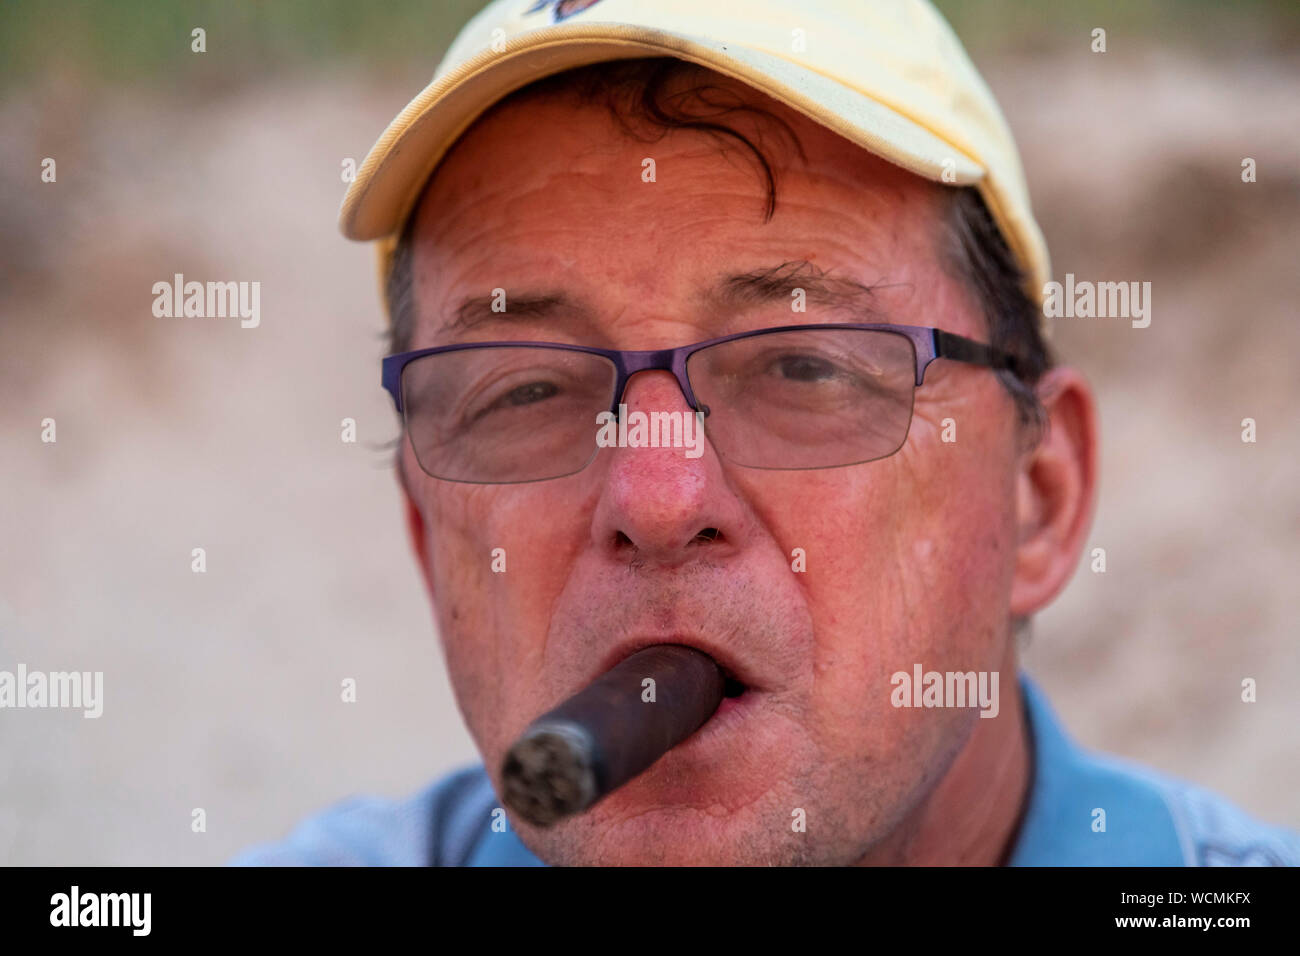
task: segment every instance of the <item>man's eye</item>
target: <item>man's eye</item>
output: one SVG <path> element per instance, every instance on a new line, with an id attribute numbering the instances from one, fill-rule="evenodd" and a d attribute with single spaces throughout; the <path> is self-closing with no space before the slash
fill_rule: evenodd
<path id="1" fill-rule="evenodd" d="M 552 382 L 539 380 L 517 385 L 500 392 L 480 395 L 467 410 L 467 422 L 477 422 L 487 417 L 514 410 L 528 408 L 553 398 L 561 393 L 559 386 Z"/>
<path id="2" fill-rule="evenodd" d="M 836 377 L 838 368 L 832 363 L 818 357 L 803 355 L 792 355 L 777 359 L 773 364 L 774 368 L 785 378 L 793 381 L 812 382 L 824 381 Z"/>
<path id="3" fill-rule="evenodd" d="M 558 387 L 549 382 L 532 382 L 512 389 L 493 403 L 491 407 L 520 406 L 534 403 L 555 396 L 559 391 Z"/>

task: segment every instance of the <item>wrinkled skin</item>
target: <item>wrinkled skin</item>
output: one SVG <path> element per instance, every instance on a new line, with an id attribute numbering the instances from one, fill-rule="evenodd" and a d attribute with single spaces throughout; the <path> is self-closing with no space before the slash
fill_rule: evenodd
<path id="1" fill-rule="evenodd" d="M 910 434 L 897 455 L 867 464 L 815 471 L 760 471 L 732 466 L 708 447 L 698 459 L 671 448 L 608 448 L 576 476 L 530 484 L 487 486 L 441 482 L 422 473 L 406 443 L 400 469 L 414 551 L 428 586 L 459 707 L 496 786 L 503 753 L 530 720 L 578 690 L 629 647 L 662 640 L 698 644 L 735 663 L 750 678 L 748 693 L 648 771 L 586 813 L 545 831 L 511 819 L 521 838 L 541 858 L 555 864 L 996 863 L 1008 853 L 1028 784 L 1030 757 L 1018 692 L 1012 623 L 1047 604 L 1073 573 L 1089 522 L 1094 486 L 1095 425 L 1091 393 L 1076 371 L 1058 367 L 1041 384 L 1051 426 L 1042 443 L 1026 442 L 1009 394 L 987 369 L 939 361 L 917 391 Z M 801 321 L 863 321 L 862 314 L 815 307 L 793 316 L 787 299 L 720 315 L 707 295 L 720 276 L 805 261 L 825 273 L 875 285 L 872 321 L 933 325 L 986 342 L 988 331 L 972 296 L 939 256 L 942 188 L 885 163 L 754 91 L 741 95 L 788 120 L 807 156 L 773 148 L 779 193 L 775 217 L 764 223 L 765 184 L 741 153 L 695 131 L 673 131 L 653 145 L 627 137 L 603 109 L 551 99 L 495 109 L 464 136 L 434 176 L 416 211 L 414 349 L 458 340 L 539 339 L 632 349 L 672 347 L 733 331 Z M 1000 671 L 1000 714 L 983 720 L 974 709 L 894 708 L 890 675 L 919 663 L 928 671 Z M 452 333 L 447 319 L 464 299 L 496 288 L 516 297 L 560 290 L 585 304 L 586 312 L 535 319 L 504 316 Z M 672 376 L 651 371 L 633 377 L 624 399 L 633 410 L 690 411 Z M 508 572 L 491 572 L 492 549 L 505 548 Z M 646 156 L 656 159 L 657 183 L 641 179 Z M 791 571 L 795 548 L 807 552 L 807 572 Z M 956 421 L 957 441 L 940 440 L 946 418 Z"/>

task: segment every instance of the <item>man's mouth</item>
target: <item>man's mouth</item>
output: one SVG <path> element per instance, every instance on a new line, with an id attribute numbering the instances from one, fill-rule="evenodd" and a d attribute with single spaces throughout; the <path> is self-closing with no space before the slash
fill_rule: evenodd
<path id="1" fill-rule="evenodd" d="M 739 721 L 751 715 L 762 694 L 739 679 L 727 669 L 723 668 L 724 682 L 723 698 L 715 711 L 697 732 L 679 745 L 693 751 L 701 746 L 717 747 L 711 740 L 721 735 L 726 735 L 737 728 Z"/>
<path id="2" fill-rule="evenodd" d="M 737 698 L 744 694 L 747 689 L 743 682 L 737 679 L 724 668 L 723 670 L 724 680 L 724 698 Z"/>
<path id="3" fill-rule="evenodd" d="M 730 648 L 705 638 L 683 635 L 669 635 L 658 637 L 639 637 L 622 642 L 611 649 L 600 662 L 598 667 L 586 676 L 582 686 L 586 686 L 599 675 L 605 673 L 622 661 L 645 648 L 658 645 L 679 645 L 704 653 L 714 660 L 724 676 L 724 699 L 736 699 L 751 691 L 759 690 L 770 685 L 748 661 L 741 660 Z"/>
<path id="4" fill-rule="evenodd" d="M 676 634 L 659 638 L 639 637 L 620 643 L 603 659 L 601 669 L 588 677 L 585 686 L 598 675 L 606 672 L 637 652 L 656 645 L 674 645 L 687 647 L 706 654 L 714 660 L 723 676 L 723 699 L 718 707 L 693 735 L 678 746 L 691 746 L 725 732 L 734 725 L 736 720 L 751 710 L 751 705 L 761 696 L 760 691 L 771 684 L 756 676 L 757 672 L 748 662 L 742 662 L 726 645 L 701 637 Z"/>

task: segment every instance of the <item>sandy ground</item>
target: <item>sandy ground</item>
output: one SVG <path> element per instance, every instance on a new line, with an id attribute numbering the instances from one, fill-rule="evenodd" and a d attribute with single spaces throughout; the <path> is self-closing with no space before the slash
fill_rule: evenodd
<path id="1" fill-rule="evenodd" d="M 100 720 L 65 711 L 6 711 L 0 719 L 0 863 L 188 864 L 221 862 L 246 844 L 277 837 L 306 813 L 357 791 L 400 796 L 475 754 L 454 707 L 421 584 L 407 554 L 385 446 L 397 433 L 378 375 L 381 324 L 368 251 L 336 235 L 342 158 L 359 158 L 411 91 L 341 74 L 230 92 L 198 104 L 165 92 L 91 95 L 75 82 L 9 92 L 0 107 L 0 557 L 0 666 L 104 671 L 107 697 Z M 1103 432 L 1101 501 L 1090 545 L 1107 549 L 1107 574 L 1080 573 L 1038 624 L 1026 660 L 1080 740 L 1216 788 L 1261 817 L 1300 827 L 1300 654 L 1296 653 L 1300 559 L 1297 405 L 1300 104 L 1295 61 L 1223 62 L 1109 56 L 1003 63 L 987 71 L 1021 143 L 1058 276 L 1153 281 L 1153 324 L 1139 331 L 1121 320 L 1060 319 L 1057 344 L 1099 387 Z M 263 323 L 153 318 L 151 285 L 175 274 L 261 281 Z M 58 183 L 38 182 L 40 158 L 57 157 Z M 339 441 L 341 418 L 357 419 L 360 443 Z M 1259 182 L 1240 183 L 1241 157 L 1258 160 Z M 1258 680 L 1259 702 L 1240 702 L 1241 678 Z M 1240 420 L 1257 419 L 1259 443 L 1241 443 Z M 39 442 L 42 418 L 57 419 L 58 443 Z M 207 574 L 190 572 L 193 547 L 206 548 Z M 356 678 L 358 702 L 340 702 L 340 681 Z M 190 831 L 194 807 L 206 810 L 207 832 Z"/>

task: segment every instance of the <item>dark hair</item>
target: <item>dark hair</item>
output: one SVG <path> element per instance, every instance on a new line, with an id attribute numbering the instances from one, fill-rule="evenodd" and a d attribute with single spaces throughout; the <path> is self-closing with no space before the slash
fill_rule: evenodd
<path id="1" fill-rule="evenodd" d="M 765 221 L 770 220 L 776 208 L 776 183 L 773 169 L 759 144 L 721 119 L 746 114 L 766 120 L 765 126 L 787 139 L 802 157 L 802 149 L 794 132 L 779 116 L 743 100 L 734 89 L 717 83 L 717 74 L 696 64 L 671 58 L 645 58 L 597 63 L 545 77 L 507 96 L 498 106 L 538 97 L 567 96 L 582 104 L 605 105 L 627 135 L 649 141 L 659 140 L 671 130 L 693 129 L 713 136 L 726 147 L 738 143 L 756 163 L 768 190 Z M 944 189 L 949 198 L 940 245 L 941 262 L 970 286 L 988 324 L 990 344 L 1013 354 L 1017 360 L 1017 371 L 998 370 L 998 376 L 1015 401 L 1020 420 L 1039 434 L 1046 418 L 1034 386 L 1055 362 L 1039 328 L 1039 308 L 1025 290 L 1025 277 L 975 186 Z M 395 248 L 385 291 L 390 315 L 389 346 L 392 353 L 407 351 L 412 340 L 415 315 L 413 294 L 412 235 L 416 216 L 411 214 Z"/>

